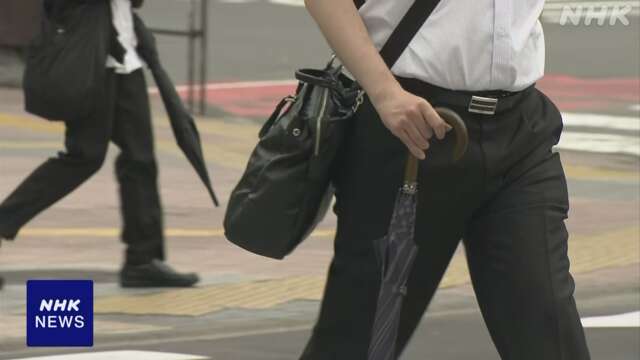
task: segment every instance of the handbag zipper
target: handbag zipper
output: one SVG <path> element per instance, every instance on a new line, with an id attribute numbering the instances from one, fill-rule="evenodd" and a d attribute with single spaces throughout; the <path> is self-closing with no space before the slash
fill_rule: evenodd
<path id="1" fill-rule="evenodd" d="M 325 88 L 322 99 L 322 104 L 320 109 L 319 114 L 316 120 L 316 131 L 315 148 L 314 152 L 315 156 L 319 156 L 322 125 L 322 120 L 324 117 L 326 110 L 328 99 L 329 92 L 329 88 Z"/>

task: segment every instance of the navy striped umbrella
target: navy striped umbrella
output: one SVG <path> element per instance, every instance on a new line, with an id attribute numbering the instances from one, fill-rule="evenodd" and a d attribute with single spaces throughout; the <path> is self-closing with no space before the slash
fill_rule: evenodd
<path id="1" fill-rule="evenodd" d="M 406 284 L 418 251 L 414 238 L 418 188 L 417 178 L 418 170 L 418 159 L 410 155 L 407 161 L 405 181 L 397 196 L 394 210 L 387 235 L 374 244 L 382 272 L 381 284 L 369 351 L 368 360 L 396 360 L 396 342 L 403 300 L 406 294 Z M 466 151 L 468 144 L 468 134 L 465 124 L 459 116 L 451 110 L 443 108 L 436 109 L 442 118 L 454 128 L 456 136 L 456 145 L 454 153 L 454 160 L 460 159 Z"/>

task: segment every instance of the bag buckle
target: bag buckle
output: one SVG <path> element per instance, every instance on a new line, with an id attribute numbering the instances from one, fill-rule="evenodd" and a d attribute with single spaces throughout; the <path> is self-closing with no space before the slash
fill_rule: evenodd
<path id="1" fill-rule="evenodd" d="M 488 115 L 495 115 L 498 104 L 498 98 L 492 98 L 476 96 L 472 96 L 471 100 L 469 104 L 468 110 L 470 113 L 474 113 Z"/>
<path id="2" fill-rule="evenodd" d="M 364 97 L 365 93 L 363 90 L 359 90 L 357 95 L 356 98 L 356 100 L 352 108 L 353 113 L 356 113 L 361 105 L 362 105 L 364 101 Z"/>

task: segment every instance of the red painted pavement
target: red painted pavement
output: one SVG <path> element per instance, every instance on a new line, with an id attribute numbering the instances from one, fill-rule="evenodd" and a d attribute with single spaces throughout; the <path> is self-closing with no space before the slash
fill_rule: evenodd
<path id="1" fill-rule="evenodd" d="M 562 111 L 583 112 L 602 112 L 610 110 L 624 109 L 636 104 L 640 103 L 640 78 L 614 78 L 592 79 L 578 78 L 562 75 L 547 75 L 536 85 L 555 102 Z"/>
<path id="2" fill-rule="evenodd" d="M 583 112 L 605 112 L 609 110 L 615 110 L 626 109 L 631 106 L 640 103 L 640 78 L 579 78 L 563 75 L 548 75 L 537 84 L 540 89 L 553 99 L 562 111 Z M 295 89 L 295 83 L 278 84 L 257 82 L 253 84 L 241 83 L 235 88 L 232 83 L 219 86 L 212 84 L 207 92 L 207 99 L 210 105 L 217 107 L 230 114 L 238 116 L 253 118 L 265 118 L 269 116 L 278 102 L 285 96 L 293 93 Z M 186 96 L 186 90 L 182 89 L 181 93 Z"/>

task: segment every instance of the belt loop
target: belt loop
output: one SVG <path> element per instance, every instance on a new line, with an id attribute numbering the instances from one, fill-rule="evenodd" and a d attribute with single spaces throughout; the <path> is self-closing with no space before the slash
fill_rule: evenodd
<path id="1" fill-rule="evenodd" d="M 471 100 L 469 104 L 468 111 L 471 113 L 475 113 L 487 115 L 494 115 L 496 112 L 499 100 L 497 98 L 493 98 L 476 96 L 472 96 Z"/>

